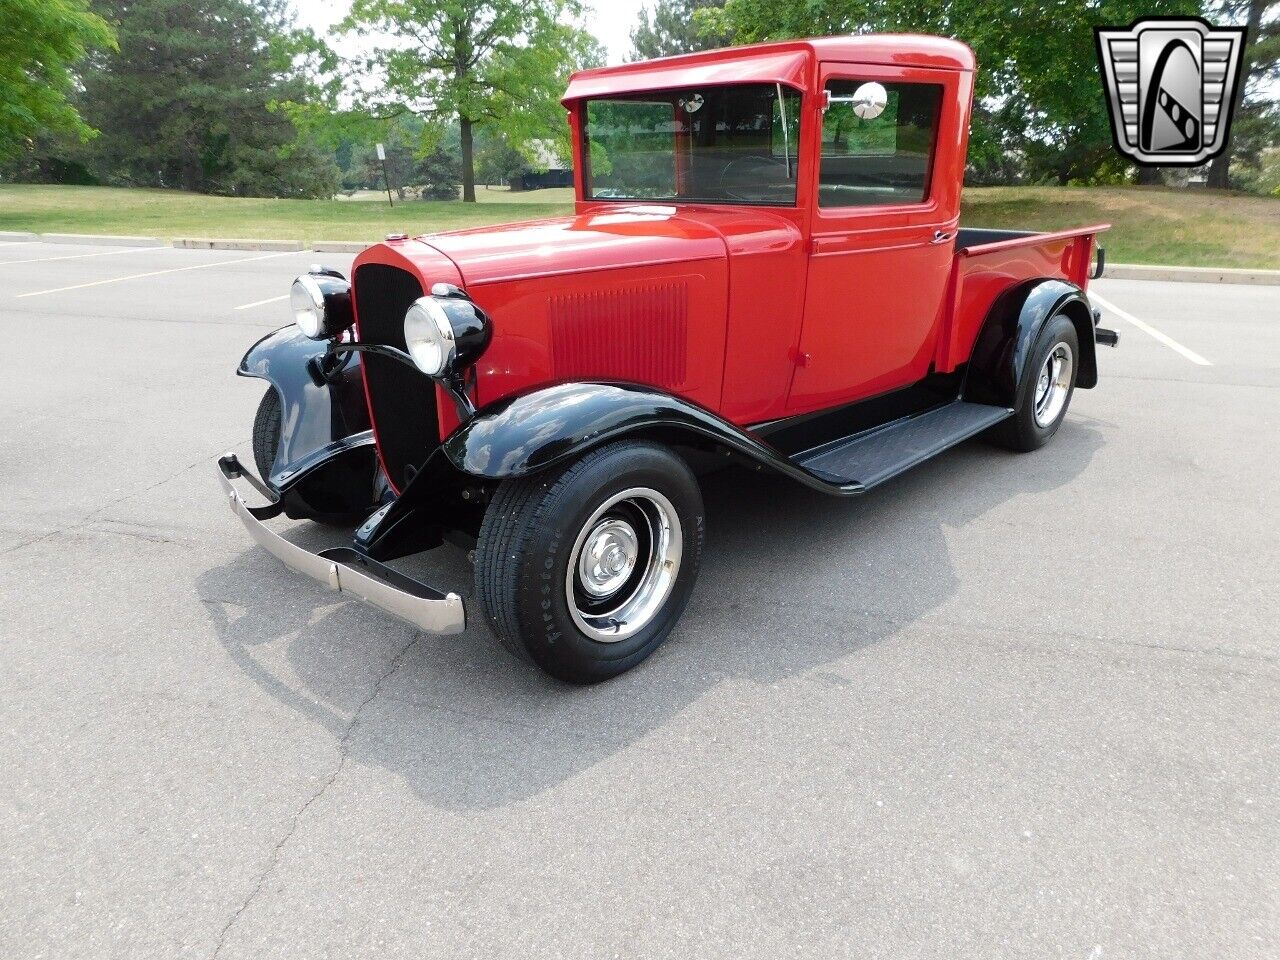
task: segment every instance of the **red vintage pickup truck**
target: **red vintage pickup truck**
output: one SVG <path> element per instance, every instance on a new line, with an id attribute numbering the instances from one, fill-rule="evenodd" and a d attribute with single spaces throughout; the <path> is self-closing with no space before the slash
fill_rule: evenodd
<path id="1" fill-rule="evenodd" d="M 966 45 L 927 36 L 861 36 L 736 48 L 578 73 L 563 97 L 575 143 L 576 214 L 565 218 L 414 237 L 394 235 L 356 257 L 352 279 L 318 267 L 295 281 L 290 297 L 296 321 L 252 346 L 237 372 L 270 382 L 254 425 L 253 448 L 260 481 L 229 453 L 218 462 L 229 503 L 257 541 L 290 567 L 428 630 L 454 634 L 467 623 L 462 598 L 415 581 L 386 562 L 449 542 L 462 545 L 475 566 L 475 612 L 510 650 L 564 681 L 592 683 L 640 663 L 670 634 L 694 588 L 703 547 L 704 511 L 692 462 L 708 453 L 779 473 L 836 497 L 856 495 L 973 436 L 1027 452 L 1049 441 L 1063 420 L 1074 389 L 1096 386 L 1096 344 L 1116 342 L 1086 298 L 1090 273 L 1101 268 L 1100 225 L 1047 234 L 966 228 L 958 222 L 976 63 Z M 311 554 L 272 531 L 263 521 L 278 515 L 358 524 L 351 546 Z"/>

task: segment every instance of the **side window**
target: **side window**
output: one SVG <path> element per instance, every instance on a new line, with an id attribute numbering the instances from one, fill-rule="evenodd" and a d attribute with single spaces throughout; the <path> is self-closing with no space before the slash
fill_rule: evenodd
<path id="1" fill-rule="evenodd" d="M 930 169 L 943 90 L 941 85 L 910 83 L 874 84 L 873 108 L 855 101 L 866 99 L 863 80 L 831 80 L 827 87 L 832 101 L 824 114 L 820 168 L 819 206 L 840 207 L 894 205 L 924 202 L 928 198 Z"/>

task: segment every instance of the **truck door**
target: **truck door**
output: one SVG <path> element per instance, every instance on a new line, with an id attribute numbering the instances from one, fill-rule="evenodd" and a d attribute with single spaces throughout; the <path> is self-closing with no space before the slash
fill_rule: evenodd
<path id="1" fill-rule="evenodd" d="M 967 133 L 965 120 L 971 78 L 956 71 L 847 64 L 822 64 L 822 111 L 810 126 L 807 139 L 815 175 L 804 321 L 788 405 L 791 414 L 837 406 L 909 385 L 928 375 L 943 317 L 952 262 Z"/>

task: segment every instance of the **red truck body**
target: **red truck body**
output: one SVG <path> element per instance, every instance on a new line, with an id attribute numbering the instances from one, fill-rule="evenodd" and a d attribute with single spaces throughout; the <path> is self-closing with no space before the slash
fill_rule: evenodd
<path id="1" fill-rule="evenodd" d="M 668 636 L 692 592 L 703 544 L 705 515 L 695 469 L 740 462 L 835 496 L 856 496 L 974 436 L 1026 453 L 1049 442 L 1063 423 L 1073 391 L 1098 383 L 1096 344 L 1118 340 L 1100 327 L 1086 293 L 1099 226 L 1042 235 L 961 227 L 960 206 L 973 87 L 974 55 L 962 44 L 933 37 L 877 36 L 812 40 L 718 51 L 576 74 L 565 95 L 575 152 L 576 213 L 568 217 L 410 238 L 397 235 L 357 256 L 352 281 L 320 267 L 293 282 L 295 325 L 265 337 L 244 358 L 239 372 L 271 382 L 254 424 L 254 457 L 265 483 L 256 483 L 233 453 L 218 462 L 230 504 L 255 540 L 295 570 L 433 632 L 454 633 L 466 628 L 464 603 L 384 563 L 450 541 L 465 547 L 475 567 L 474 605 L 504 646 L 562 680 L 593 683 L 637 665 Z M 261 522 L 283 512 L 295 517 L 357 519 L 352 545 L 313 554 L 272 532 Z M 272 501 L 251 509 L 235 485 L 242 480 Z"/>
<path id="2" fill-rule="evenodd" d="M 494 320 L 495 339 L 476 371 L 477 406 L 541 385 L 571 379 L 610 379 L 649 384 L 686 398 L 742 426 L 804 414 L 890 392 L 966 363 L 982 323 L 1000 294 L 1028 278 L 1059 278 L 1086 287 L 1098 225 L 1065 232 L 997 238 L 961 247 L 960 202 L 973 88 L 974 55 L 964 44 L 933 37 L 879 35 L 820 39 L 719 51 L 576 73 L 564 98 L 576 146 L 576 215 L 563 218 L 438 234 L 373 246 L 357 259 L 354 279 L 358 320 L 361 265 L 381 262 L 414 272 L 425 291 L 438 281 L 462 285 Z M 801 93 L 795 204 L 782 206 L 600 200 L 587 195 L 591 156 L 584 150 L 585 102 L 596 97 L 763 81 Z M 936 84 L 943 92 L 923 202 L 830 209 L 817 203 L 824 88 L 839 78 Z M 453 406 L 437 403 L 441 437 L 459 425 Z"/>

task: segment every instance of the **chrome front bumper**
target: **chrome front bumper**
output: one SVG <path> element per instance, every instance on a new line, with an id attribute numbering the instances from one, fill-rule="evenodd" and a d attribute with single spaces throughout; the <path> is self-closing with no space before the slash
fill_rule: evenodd
<path id="1" fill-rule="evenodd" d="M 220 480 L 233 512 L 240 519 L 253 539 L 288 567 L 340 592 L 354 596 L 424 631 L 442 634 L 458 634 L 465 629 L 465 612 L 461 597 L 455 593 L 443 594 L 349 548 L 332 548 L 316 554 L 291 543 L 269 529 L 262 521 L 278 515 L 283 509 L 274 494 L 243 468 L 235 454 L 228 453 L 218 460 Z M 236 481 L 243 481 L 269 502 L 263 506 L 250 508 L 234 485 Z"/>

